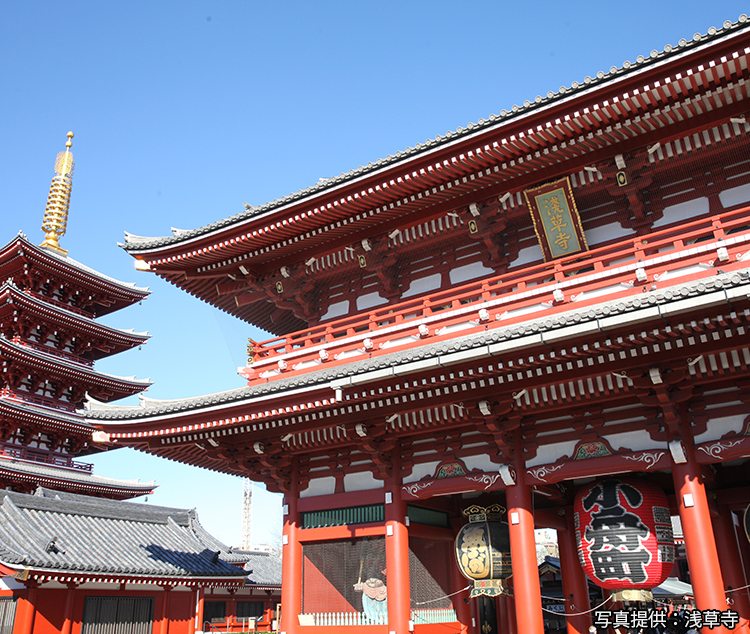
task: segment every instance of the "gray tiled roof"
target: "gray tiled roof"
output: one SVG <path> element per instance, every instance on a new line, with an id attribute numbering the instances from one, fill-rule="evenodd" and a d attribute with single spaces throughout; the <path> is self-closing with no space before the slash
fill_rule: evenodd
<path id="1" fill-rule="evenodd" d="M 100 421 L 125 421 L 224 405 L 266 395 L 328 383 L 372 371 L 485 346 L 504 341 L 509 341 L 542 332 L 548 332 L 571 325 L 593 321 L 601 318 L 627 313 L 652 306 L 664 305 L 691 297 L 698 297 L 721 289 L 750 284 L 750 270 L 738 270 L 731 273 L 721 273 L 716 276 L 603 303 L 546 317 L 541 317 L 504 328 L 498 328 L 354 362 L 341 366 L 329 367 L 256 385 L 190 398 L 160 402 L 154 399 L 143 400 L 140 406 L 102 405 L 100 409 L 86 410 L 84 416 L 95 425 Z"/>
<path id="2" fill-rule="evenodd" d="M 150 492 L 157 486 L 155 481 L 147 482 L 142 482 L 138 479 L 130 480 L 125 480 L 96 475 L 92 472 L 68 468 L 47 464 L 13 459 L 5 457 L 0 457 L 0 470 L 10 471 L 33 478 L 47 478 L 63 480 L 93 487 L 100 487 L 130 489 L 141 489 L 145 492 Z"/>
<path id="3" fill-rule="evenodd" d="M 219 558 L 214 561 L 215 550 L 200 540 L 195 511 L 123 502 L 40 489 L 34 496 L 6 491 L 0 492 L 0 561 L 13 568 L 31 568 L 63 573 L 101 574 L 146 577 L 169 577 L 178 578 L 207 577 L 234 580 L 245 575 L 242 571 Z"/>
<path id="4" fill-rule="evenodd" d="M 557 101 L 582 93 L 607 82 L 618 80 L 625 75 L 639 72 L 644 68 L 683 54 L 687 51 L 706 44 L 748 27 L 748 17 L 743 13 L 736 22 L 726 21 L 720 29 L 712 27 L 703 35 L 697 33 L 690 39 L 681 39 L 676 46 L 666 45 L 661 52 L 654 50 L 647 56 L 639 55 L 635 62 L 625 61 L 621 67 L 612 66 L 608 72 L 599 71 L 592 77 L 587 76 L 581 82 L 575 81 L 568 87 L 562 87 L 557 91 L 550 91 L 544 96 L 539 95 L 532 101 L 527 99 L 522 106 L 513 105 L 510 111 L 502 109 L 499 116 L 493 114 L 487 119 L 483 119 L 421 143 L 374 162 L 334 177 L 322 180 L 314 185 L 257 207 L 193 230 L 174 230 L 172 236 L 160 237 L 143 237 L 126 233 L 126 244 L 122 245 L 129 251 L 145 250 L 179 242 L 235 224 L 344 183 L 391 165 L 513 119 L 525 116 L 530 112 L 547 106 Z"/>
<path id="5" fill-rule="evenodd" d="M 129 293 L 136 293 L 146 295 L 150 294 L 151 291 L 147 288 L 138 287 L 135 283 L 121 281 L 106 275 L 87 266 L 77 261 L 66 255 L 49 248 L 38 246 L 31 242 L 23 232 L 19 231 L 19 233 L 7 243 L 0 247 L 0 252 L 4 251 L 12 244 L 19 240 L 23 242 L 27 248 L 34 250 L 56 259 L 62 263 L 87 275 L 118 287 Z"/>
<path id="6" fill-rule="evenodd" d="M 253 585 L 268 586 L 281 586 L 281 558 L 271 553 L 264 552 L 248 551 L 226 546 L 205 530 L 195 519 L 192 524 L 192 529 L 200 541 L 208 546 L 211 550 L 220 552 L 220 557 L 225 561 L 237 565 L 242 565 L 245 571 L 249 571 L 248 582 Z"/>
<path id="7" fill-rule="evenodd" d="M 282 562 L 281 558 L 271 553 L 259 552 L 253 552 L 249 553 L 235 553 L 237 556 L 241 556 L 245 558 L 244 570 L 249 571 L 253 571 L 249 574 L 248 583 L 253 585 L 268 586 L 281 586 L 282 570 Z"/>
<path id="8" fill-rule="evenodd" d="M 57 409 L 41 406 L 21 400 L 16 400 L 5 397 L 0 397 L 0 403 L 3 409 L 7 411 L 19 412 L 28 416 L 37 417 L 42 420 L 53 420 L 55 424 L 59 424 L 69 428 L 79 429 L 82 431 L 96 431 L 93 428 L 89 430 L 90 424 L 82 418 L 81 414 L 76 414 Z"/>

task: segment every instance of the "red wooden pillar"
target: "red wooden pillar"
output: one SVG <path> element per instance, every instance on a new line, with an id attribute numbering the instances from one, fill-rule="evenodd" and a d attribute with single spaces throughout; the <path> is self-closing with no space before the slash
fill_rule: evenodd
<path id="1" fill-rule="evenodd" d="M 71 582 L 66 584 L 67 588 L 64 610 L 64 615 L 63 625 L 61 630 L 61 634 L 70 634 L 72 627 L 72 613 L 76 588 L 77 588 L 79 583 Z"/>
<path id="2" fill-rule="evenodd" d="M 168 634 L 169 630 L 169 611 L 172 585 L 162 585 L 163 591 L 160 622 L 159 633 L 162 634 Z"/>
<path id="3" fill-rule="evenodd" d="M 476 600 L 470 600 L 469 604 L 468 604 L 471 617 L 471 626 L 469 630 L 472 634 L 478 631 L 476 628 L 479 621 L 478 605 Z"/>
<path id="4" fill-rule="evenodd" d="M 237 609 L 236 588 L 228 588 L 229 597 L 227 603 L 226 621 L 227 625 L 233 622 L 237 622 Z M 229 632 L 229 626 L 227 630 Z"/>
<path id="5" fill-rule="evenodd" d="M 523 456 L 522 436 L 520 427 L 514 431 L 514 456 L 515 484 L 506 486 L 507 513 L 510 535 L 513 579 L 515 602 L 516 620 L 518 631 L 524 634 L 544 634 L 541 593 L 537 563 L 531 491 L 525 480 L 525 462 Z"/>
<path id="6" fill-rule="evenodd" d="M 497 630 L 499 634 L 505 634 L 505 616 L 502 611 L 502 607 L 501 606 L 503 597 L 502 595 L 494 597 L 492 599 L 495 605 L 496 617 L 496 624 Z"/>
<path id="7" fill-rule="evenodd" d="M 204 627 L 204 616 L 205 594 L 205 589 L 201 586 L 197 591 L 196 609 L 195 624 L 195 629 L 202 632 Z"/>
<path id="8" fill-rule="evenodd" d="M 502 634 L 507 634 L 508 630 L 508 609 L 506 604 L 507 596 L 500 596 L 496 597 L 496 604 L 498 628 L 498 632 Z"/>
<path id="9" fill-rule="evenodd" d="M 685 462 L 673 463 L 672 472 L 676 499 L 684 535 L 686 551 L 692 585 L 697 609 L 701 611 L 711 609 L 726 610 L 727 606 L 724 591 L 724 586 L 714 537 L 705 488 L 702 480 L 701 469 L 696 459 L 692 436 L 681 424 Z M 729 632 L 723 627 L 713 628 L 714 634 Z"/>
<path id="10" fill-rule="evenodd" d="M 385 541 L 388 597 L 388 632 L 396 634 L 408 634 L 411 615 L 410 598 L 409 553 L 408 529 L 406 525 L 407 506 L 402 496 L 400 447 L 398 444 L 393 453 L 392 474 L 385 482 L 385 520 L 386 534 Z"/>
<path id="11" fill-rule="evenodd" d="M 513 596 L 504 596 L 501 598 L 505 601 L 506 615 L 506 625 L 508 634 L 520 634 L 517 626 L 516 611 L 516 604 Z"/>
<path id="12" fill-rule="evenodd" d="M 733 513 L 728 507 L 721 505 L 719 515 L 712 518 L 713 522 L 714 534 L 723 577 L 725 584 L 725 589 L 745 587 L 746 583 L 735 529 Z M 740 622 L 734 631 L 744 634 L 750 634 L 750 603 L 748 599 L 747 590 L 732 592 L 727 595 L 731 600 L 730 607 L 738 612 L 740 616 Z"/>
<path id="13" fill-rule="evenodd" d="M 302 547 L 299 540 L 300 520 L 300 514 L 298 509 L 299 489 L 299 462 L 295 459 L 292 464 L 290 488 L 289 494 L 285 496 L 286 514 L 284 518 L 283 537 L 282 578 L 281 631 L 287 634 L 297 634 L 299 627 L 299 616 L 302 610 Z"/>
<path id="14" fill-rule="evenodd" d="M 568 529 L 557 531 L 565 609 L 568 634 L 588 634 L 592 621 L 591 614 L 573 615 L 590 609 L 590 603 L 587 578 L 581 566 L 577 551 L 577 547 L 572 509 L 568 509 L 567 518 Z"/>
<path id="15" fill-rule="evenodd" d="M 21 629 L 14 628 L 14 634 L 32 634 L 36 611 L 37 589 L 40 584 L 36 580 L 25 581 L 26 589 L 25 595 L 22 599 L 24 607 L 22 614 Z"/>
<path id="16" fill-rule="evenodd" d="M 460 634 L 466 634 L 470 631 L 472 619 L 469 601 L 470 590 L 465 590 L 453 596 L 452 599 L 458 621 L 460 624 Z M 451 576 L 452 592 L 458 592 L 461 588 L 465 588 L 471 583 L 461 574 L 454 555 L 451 561 L 451 566 L 450 570 Z M 460 530 L 462 525 L 460 520 L 456 520 L 452 522 L 452 527 L 456 533 Z"/>
<path id="17" fill-rule="evenodd" d="M 471 611 L 468 603 L 469 599 L 469 590 L 464 590 L 453 596 L 452 599 L 456 614 L 457 619 L 460 625 L 460 634 L 468 634 L 471 624 Z M 455 564 L 451 567 L 451 572 L 453 591 L 454 593 L 469 584 L 466 578 L 462 576 Z"/>
<path id="18" fill-rule="evenodd" d="M 739 513 L 739 525 L 734 527 L 740 554 L 742 559 L 742 569 L 744 574 L 744 578 L 750 583 L 750 543 L 744 529 L 742 512 Z M 743 591 L 750 602 L 750 588 Z"/>

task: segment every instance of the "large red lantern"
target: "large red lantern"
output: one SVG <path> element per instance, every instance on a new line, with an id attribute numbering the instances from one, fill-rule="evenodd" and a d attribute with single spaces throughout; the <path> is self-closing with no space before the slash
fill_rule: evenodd
<path id="1" fill-rule="evenodd" d="M 665 494 L 658 488 L 645 482 L 607 478 L 581 488 L 574 501 L 574 523 L 579 556 L 587 576 L 601 587 L 613 590 L 650 589 L 658 586 L 665 581 L 673 568 L 674 556 L 674 542 L 670 514 Z"/>

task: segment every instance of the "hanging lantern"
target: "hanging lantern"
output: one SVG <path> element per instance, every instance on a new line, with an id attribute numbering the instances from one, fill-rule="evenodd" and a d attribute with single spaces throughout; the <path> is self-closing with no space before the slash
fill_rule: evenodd
<path id="1" fill-rule="evenodd" d="M 579 489 L 574 502 L 574 524 L 579 556 L 586 575 L 600 587 L 617 591 L 615 600 L 651 601 L 651 589 L 664 582 L 672 570 L 675 552 L 671 520 L 666 495 L 658 488 L 645 482 L 608 478 Z"/>
<path id="2" fill-rule="evenodd" d="M 493 505 L 487 508 L 474 505 L 464 510 L 462 514 L 470 520 L 459 532 L 455 541 L 455 551 L 458 568 L 465 577 L 475 582 L 469 597 L 482 595 L 497 596 L 506 593 L 502 581 L 512 575 L 509 531 L 507 522 L 501 521 L 501 517 L 505 510 L 501 505 Z"/>

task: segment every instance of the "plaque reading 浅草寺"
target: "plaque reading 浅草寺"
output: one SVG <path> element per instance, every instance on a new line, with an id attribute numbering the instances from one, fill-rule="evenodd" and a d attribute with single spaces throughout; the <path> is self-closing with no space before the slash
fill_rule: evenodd
<path id="1" fill-rule="evenodd" d="M 535 229 L 545 260 L 549 260 L 577 253 L 588 249 L 569 180 L 566 178 L 524 191 Z"/>

